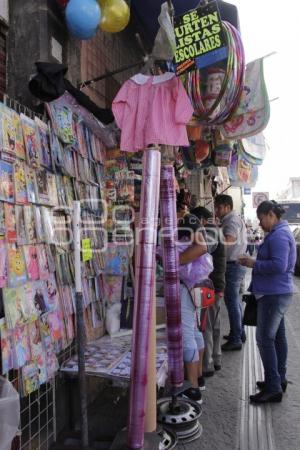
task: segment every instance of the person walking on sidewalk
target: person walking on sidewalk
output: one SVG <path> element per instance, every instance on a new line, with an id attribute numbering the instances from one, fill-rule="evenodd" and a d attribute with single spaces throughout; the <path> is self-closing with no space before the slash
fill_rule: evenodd
<path id="1" fill-rule="evenodd" d="M 282 394 L 287 388 L 286 372 L 288 347 L 286 337 L 284 316 L 292 302 L 293 294 L 293 275 L 296 259 L 296 243 L 287 221 L 280 219 L 285 211 L 276 201 L 265 201 L 258 206 L 257 215 L 263 230 L 268 233 L 259 248 L 256 261 L 250 257 L 240 258 L 241 264 L 252 269 L 252 281 L 249 289 L 255 296 L 257 300 L 257 323 L 256 338 L 264 368 L 265 380 L 256 382 L 261 392 L 250 396 L 250 400 L 255 403 L 280 402 L 282 398 Z"/>
<path id="2" fill-rule="evenodd" d="M 239 262 L 239 256 L 246 253 L 247 245 L 247 233 L 245 224 L 233 209 L 233 201 L 230 195 L 218 195 L 215 199 L 215 214 L 220 219 L 225 247 L 226 247 L 225 298 L 225 302 L 228 313 L 230 325 L 230 333 L 226 337 L 229 341 L 222 345 L 222 351 L 226 351 L 241 350 L 242 344 L 245 340 L 245 333 L 242 324 L 242 319 L 243 313 L 240 293 L 246 270 Z"/>
<path id="3" fill-rule="evenodd" d="M 181 308 L 181 314 L 183 341 L 183 350 L 184 364 L 188 380 L 191 384 L 191 388 L 184 392 L 184 396 L 202 404 L 202 396 L 200 388 L 204 388 L 202 373 L 202 365 L 204 350 L 204 341 L 202 333 L 198 328 L 196 318 L 196 308 L 194 304 L 188 287 L 181 281 L 180 286 Z M 207 247 L 200 222 L 195 216 L 189 214 L 188 210 L 190 203 L 190 197 L 187 192 L 181 190 L 177 197 L 178 233 L 179 242 L 189 242 L 188 248 L 179 254 L 179 261 L 180 265 L 184 265 L 189 264 L 196 260 L 207 252 Z"/>
<path id="4" fill-rule="evenodd" d="M 221 347 L 221 318 L 220 313 L 221 303 L 224 297 L 225 283 L 226 258 L 225 247 L 220 236 L 220 231 L 217 226 L 212 223 L 213 217 L 212 213 L 206 208 L 200 206 L 191 210 L 191 214 L 195 215 L 205 227 L 207 238 L 208 249 L 213 258 L 214 271 L 210 274 L 210 278 L 213 282 L 215 291 L 215 304 L 208 308 L 207 315 L 206 329 L 204 334 L 205 348 L 203 364 L 203 375 L 207 377 L 214 375 L 214 370 L 221 370 L 221 360 L 222 356 Z"/>

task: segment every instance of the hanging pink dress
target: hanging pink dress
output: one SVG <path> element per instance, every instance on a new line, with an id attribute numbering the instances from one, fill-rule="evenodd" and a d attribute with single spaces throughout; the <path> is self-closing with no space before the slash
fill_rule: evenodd
<path id="1" fill-rule="evenodd" d="M 141 150 L 152 144 L 162 144 L 174 146 L 189 146 L 189 141 L 187 136 L 186 125 L 192 116 L 193 112 L 193 108 L 186 92 L 180 79 L 172 73 L 167 73 L 157 76 L 148 76 L 141 74 L 136 75 L 124 83 L 113 102 L 112 108 L 117 124 L 122 131 L 121 136 L 121 150 L 133 152 Z"/>

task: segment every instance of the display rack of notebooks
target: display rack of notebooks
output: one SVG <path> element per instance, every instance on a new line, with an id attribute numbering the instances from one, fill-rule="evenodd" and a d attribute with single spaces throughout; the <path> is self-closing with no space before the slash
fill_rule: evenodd
<path id="1" fill-rule="evenodd" d="M 87 337 L 91 339 L 102 335 L 104 330 L 103 293 L 102 273 L 105 266 L 103 249 L 106 238 L 103 223 L 103 204 L 105 183 L 104 168 L 106 149 L 100 137 L 103 133 L 103 126 L 97 121 L 91 121 L 94 129 L 89 128 L 79 113 L 75 114 L 69 106 L 60 101 L 47 105 L 49 121 L 20 114 L 0 103 L 0 264 L 1 374 L 6 374 L 12 369 L 20 370 L 23 394 L 28 395 L 54 376 L 58 368 L 57 355 L 71 344 L 75 336 L 75 276 L 72 235 L 72 210 L 74 200 L 80 201 L 82 212 L 81 221 L 82 237 L 89 246 L 88 257 L 83 260 L 81 268 L 85 311 L 84 315 Z M 97 135 L 97 125 L 102 132 Z"/>

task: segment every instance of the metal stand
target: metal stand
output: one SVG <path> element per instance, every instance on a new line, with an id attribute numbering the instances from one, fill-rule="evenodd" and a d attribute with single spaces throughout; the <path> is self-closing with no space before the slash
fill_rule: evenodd
<path id="1" fill-rule="evenodd" d="M 87 449 L 89 444 L 88 431 L 87 399 L 87 391 L 85 369 L 85 336 L 84 315 L 82 293 L 81 277 L 80 238 L 80 201 L 74 202 L 73 223 L 74 244 L 75 260 L 75 274 L 76 296 L 76 310 L 77 332 L 78 369 L 79 394 L 80 400 L 80 418 L 81 440 L 81 449 Z"/>
<path id="2" fill-rule="evenodd" d="M 192 442 L 201 437 L 203 429 L 201 424 L 199 423 L 199 419 L 202 413 L 202 407 L 196 402 L 178 397 L 183 391 L 187 389 L 186 384 L 177 391 L 173 391 L 171 396 L 160 399 L 157 401 L 158 422 L 169 429 L 176 433 L 179 443 L 187 443 Z"/>

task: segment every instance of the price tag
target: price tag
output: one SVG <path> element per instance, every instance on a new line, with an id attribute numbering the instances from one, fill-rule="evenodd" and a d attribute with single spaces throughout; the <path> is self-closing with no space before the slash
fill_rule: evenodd
<path id="1" fill-rule="evenodd" d="M 85 262 L 91 260 L 93 255 L 91 244 L 91 239 L 83 239 L 82 242 L 82 258 L 83 262 Z"/>

